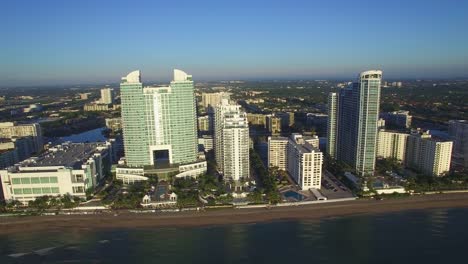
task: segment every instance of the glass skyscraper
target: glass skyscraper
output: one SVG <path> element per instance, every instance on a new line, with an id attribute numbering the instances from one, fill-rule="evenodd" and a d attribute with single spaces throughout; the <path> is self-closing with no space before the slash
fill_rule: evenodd
<path id="1" fill-rule="evenodd" d="M 158 167 L 164 164 L 188 164 L 196 161 L 198 151 L 194 86 L 191 75 L 176 69 L 174 73 L 174 79 L 169 86 L 143 87 L 140 78 L 140 71 L 134 71 L 122 79 L 121 87 L 122 113 L 123 130 L 126 161 L 128 166 L 137 167 L 148 165 Z"/>
<path id="2" fill-rule="evenodd" d="M 377 123 L 379 115 L 380 91 L 381 87 L 382 71 L 378 70 L 364 71 L 358 76 L 358 82 L 354 83 L 347 88 L 340 90 L 338 101 L 337 116 L 338 116 L 336 142 L 336 155 L 337 159 L 351 165 L 359 175 L 364 176 L 373 175 L 375 168 L 376 145 L 377 135 Z"/>

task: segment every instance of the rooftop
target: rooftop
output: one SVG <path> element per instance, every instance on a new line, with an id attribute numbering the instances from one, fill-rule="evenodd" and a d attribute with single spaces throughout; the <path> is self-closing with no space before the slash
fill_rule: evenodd
<path id="1" fill-rule="evenodd" d="M 28 159 L 21 163 L 21 166 L 26 167 L 36 167 L 57 166 L 61 166 L 68 167 L 76 169 L 80 168 L 82 164 L 94 154 L 99 152 L 98 147 L 103 146 L 103 143 L 69 143 L 67 142 L 49 149 L 50 150 L 36 158 L 32 159 Z"/>

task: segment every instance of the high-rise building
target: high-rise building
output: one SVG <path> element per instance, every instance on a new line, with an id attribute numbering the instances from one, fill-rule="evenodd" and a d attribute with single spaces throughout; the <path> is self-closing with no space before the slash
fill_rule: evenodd
<path id="1" fill-rule="evenodd" d="M 268 137 L 268 166 L 271 167 L 277 167 L 278 169 L 286 171 L 287 169 L 287 156 L 288 156 L 287 152 L 288 148 L 287 147 L 289 140 L 287 137 Z"/>
<path id="2" fill-rule="evenodd" d="M 287 171 L 300 187 L 304 190 L 308 190 L 312 188 L 319 189 L 321 188 L 321 180 L 323 159 L 323 155 L 318 148 L 314 147 L 301 136 L 303 135 L 294 134 L 289 138 L 287 161 Z"/>
<path id="3" fill-rule="evenodd" d="M 174 79 L 169 86 L 161 87 L 143 87 L 141 80 L 140 71 L 135 71 L 122 78 L 121 86 L 122 118 L 126 162 L 126 166 L 137 167 L 152 165 L 157 168 L 160 164 L 188 164 L 196 161 L 198 152 L 196 111 L 195 107 L 194 86 L 191 75 L 176 69 L 174 73 Z"/>
<path id="4" fill-rule="evenodd" d="M 336 159 L 336 145 L 338 118 L 338 94 L 334 92 L 333 92 L 329 94 L 328 99 L 328 110 L 327 133 L 327 154 L 332 158 Z"/>
<path id="5" fill-rule="evenodd" d="M 234 181 L 238 181 L 243 178 L 248 178 L 250 170 L 249 155 L 249 145 L 250 141 L 249 136 L 249 128 L 246 113 L 242 111 L 240 105 L 229 104 L 228 99 L 224 99 L 215 108 L 215 120 L 214 124 L 215 128 L 214 132 L 215 140 L 214 144 L 216 161 L 218 166 L 218 170 L 222 172 L 225 181 L 233 180 Z"/>
<path id="6" fill-rule="evenodd" d="M 399 111 L 381 113 L 380 116 L 382 118 L 386 121 L 386 125 L 391 127 L 398 128 L 406 129 L 411 127 L 412 117 L 413 116 L 409 115 L 409 111 L 405 111 L 401 110 Z"/>
<path id="7" fill-rule="evenodd" d="M 380 93 L 381 87 L 382 71 L 378 70 L 369 70 L 361 73 L 358 77 L 358 82 L 354 83 L 345 89 L 340 90 L 338 104 L 338 119 L 336 145 L 336 155 L 337 159 L 346 163 L 353 167 L 359 175 L 364 176 L 373 175 L 375 168 L 376 147 L 377 133 L 377 125 L 379 114 Z"/>
<path id="8" fill-rule="evenodd" d="M 206 112 L 209 113 L 213 113 L 214 111 L 214 107 L 215 107 L 220 104 L 222 99 L 228 99 L 229 101 L 230 95 L 230 94 L 226 92 L 219 92 L 215 93 L 202 93 L 201 100 L 201 106 L 204 107 Z"/>
<path id="9" fill-rule="evenodd" d="M 408 138 L 406 156 L 406 165 L 411 168 L 431 176 L 443 176 L 450 170 L 451 158 L 453 143 L 452 141 L 440 141 L 433 138 L 428 131 L 425 132 L 419 131 L 413 131 Z"/>
<path id="10" fill-rule="evenodd" d="M 261 126 L 264 128 L 266 128 L 266 118 L 267 116 L 263 114 L 259 114 L 247 113 L 247 117 L 248 121 L 251 125 L 257 126 Z"/>
<path id="11" fill-rule="evenodd" d="M 269 132 L 273 135 L 277 135 L 281 133 L 281 119 L 278 117 L 271 115 L 267 115 L 266 118 L 266 124 L 268 131 Z"/>
<path id="12" fill-rule="evenodd" d="M 406 149 L 407 141 L 409 134 L 405 133 L 395 132 L 383 130 L 379 130 L 378 134 L 377 147 L 377 157 L 382 158 L 393 158 L 403 163 L 405 162 L 406 156 Z"/>
<path id="13" fill-rule="evenodd" d="M 453 153 L 454 162 L 459 162 L 459 164 L 465 167 L 468 167 L 468 120 L 449 120 L 449 133 L 450 137 L 454 140 Z"/>
<path id="14" fill-rule="evenodd" d="M 290 138 L 282 137 L 268 137 L 268 163 L 269 167 L 276 167 L 279 169 L 287 171 L 296 182 L 300 186 L 302 190 L 307 190 L 312 188 L 319 189 L 321 188 L 321 179 L 323 159 L 323 155 L 318 146 L 318 137 L 304 137 L 299 134 L 292 134 Z"/>
<path id="15" fill-rule="evenodd" d="M 295 120 L 294 117 L 294 112 L 281 112 L 274 114 L 278 117 L 281 118 L 281 123 L 282 129 L 285 129 L 294 125 Z"/>
<path id="16" fill-rule="evenodd" d="M 198 126 L 198 130 L 201 132 L 211 132 L 212 130 L 212 116 L 208 115 L 204 115 L 206 116 L 200 116 L 197 118 Z"/>
<path id="17" fill-rule="evenodd" d="M 41 126 L 37 123 L 31 124 L 18 124 L 14 122 L 4 122 L 0 124 L 0 138 L 5 138 L 10 139 L 15 138 L 32 137 L 34 144 L 34 152 L 39 153 L 43 150 L 43 142 Z"/>
<path id="18" fill-rule="evenodd" d="M 101 94 L 100 104 L 113 104 L 114 102 L 114 92 L 112 88 L 105 88 L 100 90 Z"/>

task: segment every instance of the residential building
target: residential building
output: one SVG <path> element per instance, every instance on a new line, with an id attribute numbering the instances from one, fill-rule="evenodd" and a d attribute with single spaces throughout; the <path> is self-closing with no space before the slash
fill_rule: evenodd
<path id="1" fill-rule="evenodd" d="M 212 116 L 208 115 L 204 115 L 206 116 L 200 116 L 197 118 L 198 126 L 198 131 L 203 133 L 204 132 L 211 132 L 212 130 Z"/>
<path id="2" fill-rule="evenodd" d="M 216 93 L 202 93 L 201 100 L 201 106 L 204 107 L 206 112 L 209 113 L 214 113 L 214 107 L 215 107 L 220 104 L 222 99 L 226 99 L 229 100 L 230 96 L 230 94 L 226 92 L 218 92 Z"/>
<path id="3" fill-rule="evenodd" d="M 169 86 L 145 87 L 141 81 L 140 71 L 135 71 L 122 78 L 120 87 L 122 112 L 122 119 L 126 166 L 131 168 L 149 166 L 162 169 L 169 166 L 178 167 L 198 162 L 197 122 L 194 92 L 194 84 L 191 76 L 180 70 L 174 69 L 174 79 Z"/>
<path id="4" fill-rule="evenodd" d="M 443 176 L 450 170 L 451 158 L 453 143 L 452 141 L 440 141 L 433 138 L 428 131 L 422 131 L 418 130 L 412 132 L 408 138 L 406 156 L 406 165 L 411 168 L 428 175 L 435 176 Z"/>
<path id="5" fill-rule="evenodd" d="M 94 103 L 88 103 L 90 104 L 85 104 L 83 110 L 84 108 L 84 111 L 92 112 L 109 111 L 114 110 L 114 108 L 113 106 L 108 104 Z"/>
<path id="6" fill-rule="evenodd" d="M 266 126 L 268 130 L 268 132 L 272 134 L 273 135 L 277 135 L 281 133 L 281 120 L 280 118 L 273 115 L 267 115 L 266 118 Z"/>
<path id="7" fill-rule="evenodd" d="M 34 145 L 34 141 L 33 137 L 21 137 L 23 138 L 0 139 L 0 169 L 8 167 L 13 165 L 18 162 L 28 158 L 34 153 L 37 153 Z"/>
<path id="8" fill-rule="evenodd" d="M 264 128 L 266 128 L 266 120 L 267 116 L 263 114 L 259 114 L 247 113 L 247 119 L 249 123 L 250 124 L 256 126 L 261 126 Z"/>
<path id="9" fill-rule="evenodd" d="M 379 115 L 380 93 L 381 87 L 382 71 L 378 70 L 364 71 L 358 77 L 358 82 L 352 84 L 348 87 L 340 90 L 338 102 L 338 119 L 336 145 L 336 155 L 337 159 L 346 163 L 353 167 L 360 176 L 369 176 L 374 174 L 375 166 L 377 131 L 377 124 Z"/>
<path id="10" fill-rule="evenodd" d="M 276 167 L 281 170 L 287 171 L 287 159 L 288 155 L 287 151 L 288 149 L 287 147 L 289 140 L 287 137 L 268 137 L 268 166 L 271 167 Z"/>
<path id="11" fill-rule="evenodd" d="M 405 133 L 389 131 L 385 130 L 379 130 L 378 134 L 377 147 L 377 158 L 390 158 L 395 159 L 403 163 L 406 161 L 406 151 L 407 141 L 409 134 Z"/>
<path id="12" fill-rule="evenodd" d="M 223 175 L 225 181 L 237 181 L 250 177 L 249 146 L 249 130 L 247 117 L 245 112 L 241 110 L 241 105 L 229 104 L 228 99 L 223 99 L 219 105 L 215 109 L 215 128 L 214 132 L 215 140 L 215 155 L 218 169 Z"/>
<path id="13" fill-rule="evenodd" d="M 107 118 L 105 119 L 106 127 L 109 129 L 113 131 L 118 131 L 122 130 L 122 119 L 120 118 Z"/>
<path id="14" fill-rule="evenodd" d="M 321 188 L 321 182 L 323 159 L 323 154 L 319 149 L 314 147 L 301 136 L 303 135 L 296 134 L 292 134 L 289 140 L 288 147 L 288 153 L 287 157 L 288 162 L 287 171 L 296 182 L 300 186 L 302 190 L 308 190 L 312 188 L 319 189 Z"/>
<path id="15" fill-rule="evenodd" d="M 406 129 L 411 127 L 412 117 L 413 116 L 409 115 L 409 111 L 405 111 L 402 110 L 398 111 L 382 113 L 381 112 L 380 117 L 384 119 L 387 126 L 391 127 L 396 128 Z"/>
<path id="16" fill-rule="evenodd" d="M 93 189 L 105 179 L 110 173 L 112 155 L 111 144 L 107 142 L 105 143 L 64 143 L 49 149 L 48 151 L 37 157 L 28 159 L 14 166 L 4 170 L 0 170 L 0 178 L 5 200 L 16 200 L 25 203 L 44 195 L 64 195 L 68 194 L 84 198 L 88 189 Z"/>
<path id="17" fill-rule="evenodd" d="M 114 104 L 114 90 L 111 88 L 105 88 L 100 90 L 101 95 L 100 102 L 102 104 Z"/>
<path id="18" fill-rule="evenodd" d="M 203 135 L 203 136 L 198 138 L 198 142 L 199 150 L 206 152 L 213 150 L 214 146 L 214 141 L 213 136 L 209 135 Z"/>
<path id="19" fill-rule="evenodd" d="M 336 141 L 338 129 L 337 127 L 338 125 L 338 93 L 333 92 L 329 94 L 328 99 L 328 109 L 327 132 L 327 148 L 326 146 L 327 153 L 331 158 L 336 159 Z"/>
<path id="20" fill-rule="evenodd" d="M 274 114 L 281 119 L 281 125 L 282 129 L 286 129 L 293 126 L 295 122 L 294 113 L 295 112 L 279 112 Z"/>
<path id="21" fill-rule="evenodd" d="M 34 153 L 40 153 L 43 149 L 43 142 L 41 126 L 37 123 L 29 124 L 20 124 L 13 122 L 4 122 L 0 124 L 0 138 L 9 139 L 16 138 L 31 137 L 33 141 L 34 147 Z"/>
<path id="22" fill-rule="evenodd" d="M 454 143 L 453 150 L 453 155 L 454 161 L 456 161 L 466 168 L 468 167 L 468 120 L 449 120 L 449 136 L 453 139 Z"/>

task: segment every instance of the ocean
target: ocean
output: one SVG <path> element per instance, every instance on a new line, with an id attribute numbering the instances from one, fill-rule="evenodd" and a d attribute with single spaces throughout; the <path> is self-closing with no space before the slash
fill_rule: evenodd
<path id="1" fill-rule="evenodd" d="M 282 221 L 252 224 L 244 224 L 208 227 L 100 230 L 73 230 L 61 232 L 43 232 L 0 235 L 0 263 L 198 263 L 266 263 L 270 264 L 307 263 L 339 263 L 344 264 L 383 263 L 467 263 L 468 237 L 468 209 L 440 209 L 409 211 L 372 215 L 363 215 L 301 221 Z"/>

